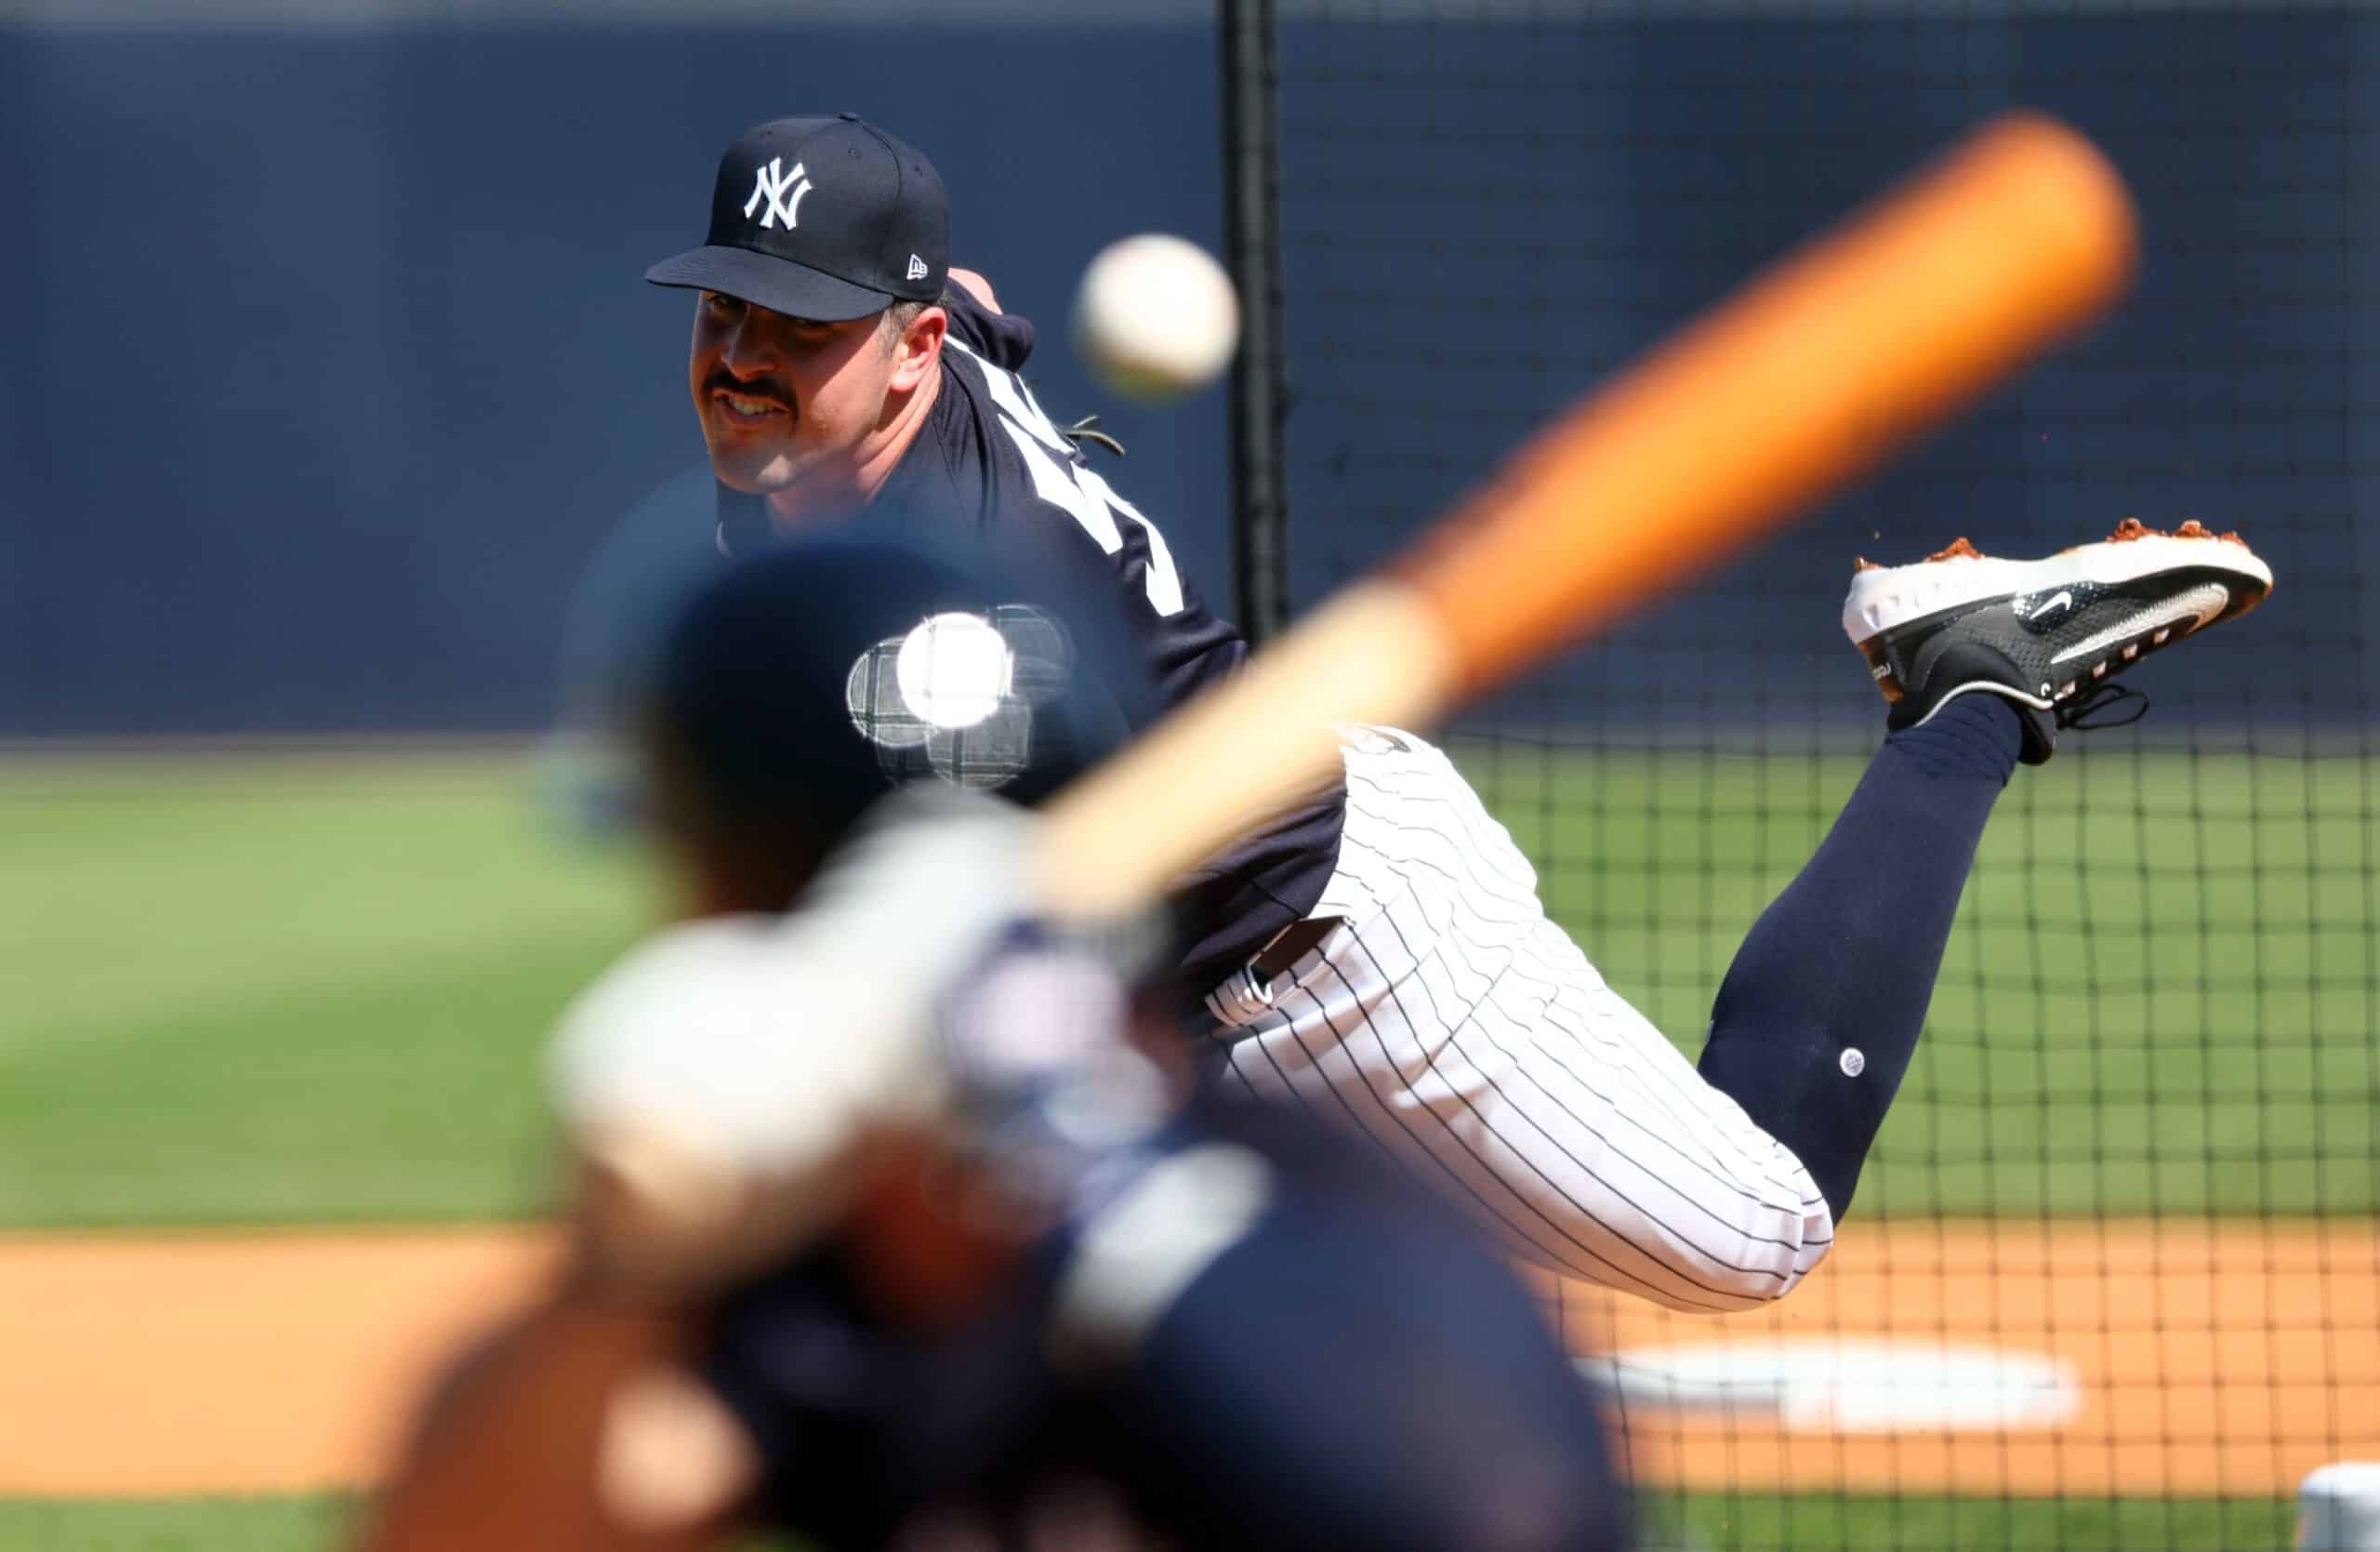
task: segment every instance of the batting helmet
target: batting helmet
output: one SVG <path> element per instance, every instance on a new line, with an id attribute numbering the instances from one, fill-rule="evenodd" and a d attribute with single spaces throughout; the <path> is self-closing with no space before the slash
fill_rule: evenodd
<path id="1" fill-rule="evenodd" d="M 694 591 L 665 630 L 643 712 L 671 739 L 710 802 L 731 816 L 799 813 L 820 840 L 831 840 L 893 786 L 934 778 L 1035 803 L 1117 748 L 1155 711 L 1155 694 L 1108 596 L 1079 597 L 1016 574 L 960 525 L 873 516 L 829 533 L 784 540 L 732 565 Z"/>

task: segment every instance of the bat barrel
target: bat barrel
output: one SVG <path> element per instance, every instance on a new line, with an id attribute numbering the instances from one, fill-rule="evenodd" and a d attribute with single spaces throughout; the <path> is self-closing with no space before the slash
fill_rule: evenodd
<path id="1" fill-rule="evenodd" d="M 2022 113 L 1993 121 L 1839 229 L 1774 266 L 1715 310 L 1544 430 L 1395 568 L 1430 599 L 1459 665 L 1458 696 L 1477 693 L 1738 548 L 1786 513 L 1856 476 L 2102 311 L 2125 287 L 2136 257 L 2133 206 L 2118 174 L 2088 140 L 2051 118 Z"/>

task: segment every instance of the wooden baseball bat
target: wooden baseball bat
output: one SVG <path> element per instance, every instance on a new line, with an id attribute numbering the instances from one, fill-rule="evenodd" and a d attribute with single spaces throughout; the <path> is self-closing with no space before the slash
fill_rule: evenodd
<path id="1" fill-rule="evenodd" d="M 2133 206 L 2119 176 L 2090 142 L 2052 119 L 2020 113 L 1995 120 L 1844 224 L 1778 263 L 1554 420 L 1398 561 L 1340 593 L 1231 682 L 1205 695 L 1051 803 L 1038 849 L 1035 897 L 1052 916 L 1091 919 L 1157 898 L 1173 879 L 1337 771 L 1339 723 L 1428 724 L 1579 637 L 1655 600 L 1803 506 L 1848 483 L 2104 310 L 2128 283 L 2136 256 Z"/>

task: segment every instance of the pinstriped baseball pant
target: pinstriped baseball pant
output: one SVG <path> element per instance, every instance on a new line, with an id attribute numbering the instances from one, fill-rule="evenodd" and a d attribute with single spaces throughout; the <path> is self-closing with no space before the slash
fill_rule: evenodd
<path id="1" fill-rule="evenodd" d="M 1531 1263 L 1687 1310 L 1739 1309 L 1782 1295 L 1826 1254 L 1834 1230 L 1829 1207 L 1798 1159 L 1699 1074 L 1652 1024 L 1614 991 L 1539 903 L 1534 869 L 1441 750 L 1407 733 L 1355 728 L 1344 740 L 1348 804 L 1338 868 L 1312 915 L 1341 921 L 1316 947 L 1265 985 L 1239 973 L 1206 999 L 1214 1039 L 1228 1044 L 1223 1081 L 1270 1100 L 1296 1103 L 1363 1132 L 1473 1213 L 1514 1253 Z"/>

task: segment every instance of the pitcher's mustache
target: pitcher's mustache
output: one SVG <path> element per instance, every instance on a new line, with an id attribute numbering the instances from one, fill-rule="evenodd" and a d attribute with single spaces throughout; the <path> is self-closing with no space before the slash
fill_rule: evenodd
<path id="1" fill-rule="evenodd" d="M 795 400 L 790 389 L 773 378 L 738 378 L 723 371 L 718 371 L 710 375 L 706 381 L 706 392 L 725 391 L 748 397 L 775 399 L 790 409 Z"/>

